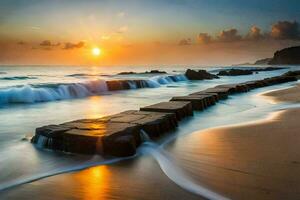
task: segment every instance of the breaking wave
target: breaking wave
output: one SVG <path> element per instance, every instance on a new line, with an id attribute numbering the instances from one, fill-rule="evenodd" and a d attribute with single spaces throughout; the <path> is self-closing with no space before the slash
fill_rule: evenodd
<path id="1" fill-rule="evenodd" d="M 36 77 L 24 76 L 15 76 L 11 77 L 1 77 L 0 80 L 21 80 L 34 79 L 38 79 Z"/>
<path id="2" fill-rule="evenodd" d="M 10 87 L 0 89 L 0 105 L 6 104 L 21 103 L 29 103 L 44 102 L 88 97 L 96 95 L 100 95 L 108 91 L 125 90 L 129 89 L 146 88 L 154 88 L 162 86 L 160 85 L 168 84 L 181 81 L 185 81 L 188 79 L 183 75 L 170 75 L 168 76 L 159 76 L 153 77 L 149 79 L 143 80 L 97 80 L 89 81 L 78 83 L 68 83 L 46 84 L 27 85 Z"/>

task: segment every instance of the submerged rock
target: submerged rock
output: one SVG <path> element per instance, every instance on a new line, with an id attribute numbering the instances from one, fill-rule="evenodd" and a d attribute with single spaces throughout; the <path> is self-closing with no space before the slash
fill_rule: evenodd
<path id="1" fill-rule="evenodd" d="M 253 71 L 249 70 L 233 69 L 229 69 L 231 70 L 223 70 L 218 73 L 218 76 L 236 76 L 245 75 L 249 75 L 253 74 Z"/>
<path id="2" fill-rule="evenodd" d="M 124 75 L 139 74 L 165 74 L 168 72 L 157 70 L 150 70 L 152 71 L 138 72 L 131 72 L 133 71 L 127 72 L 121 72 L 117 74 L 119 75 Z"/>
<path id="3" fill-rule="evenodd" d="M 187 69 L 186 73 L 185 71 L 185 76 L 190 80 L 196 80 L 215 79 L 220 78 L 216 75 L 208 73 L 206 70 L 201 70 L 197 71 L 195 70 Z"/>

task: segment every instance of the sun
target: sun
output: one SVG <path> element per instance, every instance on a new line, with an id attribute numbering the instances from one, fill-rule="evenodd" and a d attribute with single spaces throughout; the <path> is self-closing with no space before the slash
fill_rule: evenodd
<path id="1" fill-rule="evenodd" d="M 92 54 L 95 56 L 99 56 L 101 53 L 101 49 L 97 47 L 93 47 L 95 48 L 92 48 Z"/>

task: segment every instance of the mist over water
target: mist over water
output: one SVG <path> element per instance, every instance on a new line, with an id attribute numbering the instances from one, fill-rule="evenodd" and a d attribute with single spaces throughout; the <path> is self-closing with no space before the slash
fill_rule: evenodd
<path id="1" fill-rule="evenodd" d="M 199 91 L 220 84 L 243 82 L 249 80 L 254 80 L 279 75 L 289 70 L 287 69 L 269 72 L 260 72 L 259 74 L 239 77 L 224 77 L 220 79 L 200 81 L 188 81 L 182 75 L 185 69 L 179 68 L 176 73 L 171 70 L 166 71 L 170 74 L 153 76 L 147 75 L 139 75 L 117 76 L 115 71 L 107 71 L 103 72 L 99 69 L 92 73 L 91 69 L 79 68 L 73 69 L 63 68 L 57 73 L 50 68 L 32 68 L 22 71 L 18 68 L 9 69 L 0 67 L 0 71 L 6 71 L 0 77 L 27 76 L 38 77 L 38 79 L 25 79 L 4 81 L 0 79 L 0 177 L 0 190 L 39 179 L 67 172 L 80 170 L 91 166 L 104 165 L 118 162 L 124 159 L 106 159 L 99 156 L 94 157 L 61 153 L 38 149 L 28 141 L 22 141 L 25 135 L 32 135 L 36 127 L 49 124 L 56 124 L 78 119 L 99 117 L 131 109 L 139 109 L 140 107 L 163 101 L 167 101 L 174 96 L 184 95 Z M 158 150 L 146 143 L 141 148 L 141 152 L 149 154 L 157 161 L 165 174 L 175 183 L 185 190 L 201 195 L 208 198 L 222 199 L 223 197 L 202 187 L 191 180 L 169 157 L 173 152 L 164 153 L 163 149 L 171 142 L 192 132 L 218 126 L 245 122 L 262 118 L 266 116 L 272 111 L 280 109 L 284 105 L 273 105 L 256 96 L 260 92 L 287 87 L 296 83 L 289 83 L 255 90 L 248 93 L 230 97 L 227 101 L 223 101 L 203 112 L 196 112 L 194 117 L 184 120 L 175 132 L 157 142 L 159 146 Z M 133 80 L 142 79 L 146 80 L 150 87 L 135 89 L 136 85 L 132 84 L 129 90 L 115 91 L 108 91 L 104 81 L 115 79 L 120 80 Z M 78 73 L 89 74 L 110 74 L 108 78 L 102 77 L 99 81 L 89 77 L 82 79 L 82 76 L 65 76 Z M 139 71 L 150 70 L 147 68 L 143 68 Z M 194 159 L 191 154 L 188 159 Z"/>

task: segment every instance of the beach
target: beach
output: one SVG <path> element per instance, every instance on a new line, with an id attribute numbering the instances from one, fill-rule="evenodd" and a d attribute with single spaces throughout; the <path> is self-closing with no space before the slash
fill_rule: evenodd
<path id="1" fill-rule="evenodd" d="M 25 140 L 14 141 L 3 153 L 2 162 L 7 163 L 0 168 L 8 172 L 2 179 L 1 187 L 6 189 L 0 192 L 0 199 L 31 199 L 37 196 L 41 199 L 185 199 L 199 199 L 213 197 L 210 199 L 296 199 L 300 197 L 298 192 L 300 176 L 299 172 L 300 162 L 297 147 L 300 141 L 297 137 L 298 125 L 300 110 L 296 108 L 287 109 L 284 105 L 299 101 L 299 97 L 295 95 L 287 102 L 268 103 L 267 99 L 275 93 L 277 98 L 281 98 L 292 92 L 299 92 L 299 87 L 293 82 L 260 88 L 249 92 L 230 96 L 228 100 L 222 100 L 216 105 L 201 112 L 194 112 L 194 116 L 183 120 L 175 132 L 156 142 L 150 141 L 145 143 L 138 149 L 138 153 L 134 157 L 107 160 L 97 156 L 82 156 L 49 151 L 36 148 L 29 142 Z M 156 101 L 162 100 L 170 97 L 173 91 L 189 92 L 198 90 L 204 82 L 200 81 L 193 83 L 187 82 L 184 90 L 178 82 L 166 84 L 169 86 L 178 86 L 147 89 L 139 91 L 131 90 L 124 92 L 115 92 L 108 95 L 95 96 L 87 99 L 74 100 L 75 105 L 81 102 L 82 106 L 90 104 L 88 108 L 91 112 L 99 115 L 99 111 L 110 113 L 109 109 L 105 107 L 104 101 L 112 100 L 112 105 L 120 105 L 113 110 L 121 112 L 123 108 L 117 98 L 124 100 L 129 94 L 134 101 L 142 94 L 150 98 L 145 101 L 139 100 L 139 105 L 145 105 L 153 102 L 153 96 L 158 90 L 166 94 Z M 41 108 L 46 105 L 48 112 L 51 106 L 58 104 L 64 109 L 64 101 L 59 102 L 49 102 L 50 106 L 42 103 L 36 105 Z M 238 77 L 220 81 L 237 82 L 244 78 Z M 55 121 L 69 120 L 62 115 Z M 214 85 L 218 81 L 208 81 L 204 83 Z M 47 112 L 49 116 L 55 117 L 55 113 Z M 35 105 L 30 105 L 27 110 L 31 110 Z M 271 76 L 263 72 L 260 76 Z M 77 110 L 72 117 L 79 116 Z M 256 79 L 255 75 L 246 78 Z M 188 84 L 197 84 L 193 88 Z M 40 124 L 47 122 L 41 119 Z"/>

